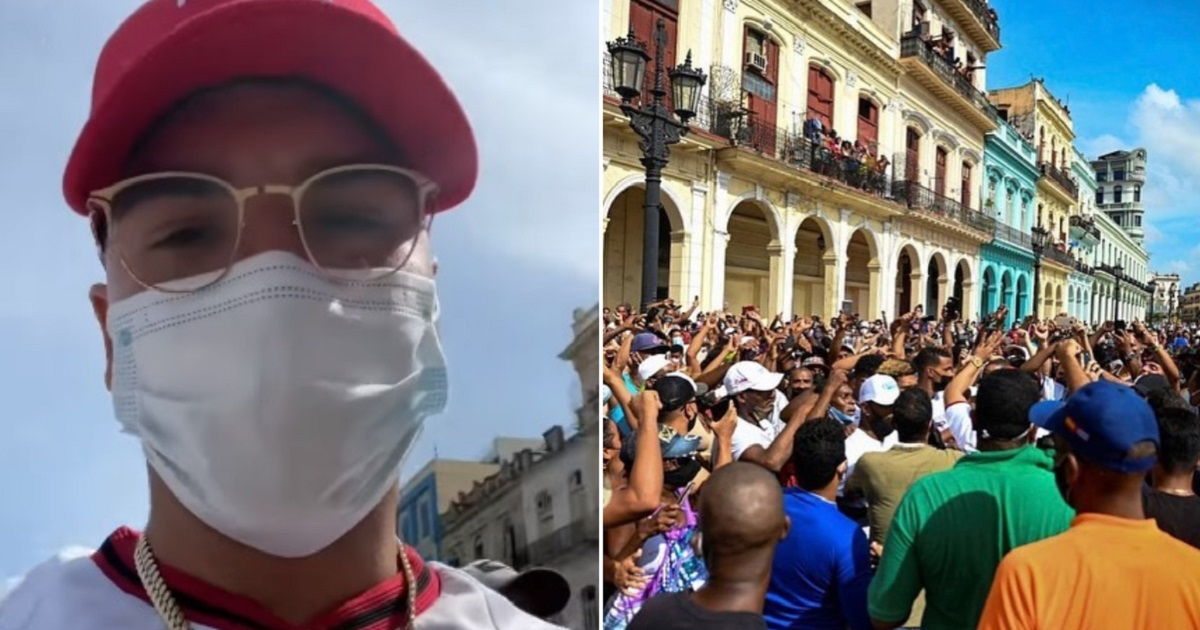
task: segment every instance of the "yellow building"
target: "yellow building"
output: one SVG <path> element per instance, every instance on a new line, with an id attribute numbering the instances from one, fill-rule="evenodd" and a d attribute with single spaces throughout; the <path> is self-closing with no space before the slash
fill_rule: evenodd
<path id="1" fill-rule="evenodd" d="M 650 42 L 653 26 L 660 18 L 668 30 L 668 67 L 687 55 L 710 75 L 691 134 L 673 148 L 662 182 L 659 251 L 659 295 L 686 301 L 699 295 L 703 309 L 757 305 L 772 313 L 833 315 L 844 305 L 866 317 L 891 316 L 920 304 L 935 312 L 951 294 L 962 295 L 966 317 L 977 316 L 978 245 L 992 239 L 994 220 L 978 211 L 981 199 L 983 135 L 996 126 L 996 113 L 981 92 L 985 54 L 1000 47 L 995 17 L 967 0 L 940 0 L 932 5 L 914 0 L 878 0 L 854 3 L 836 0 L 607 0 L 604 10 L 607 40 L 633 33 L 641 42 Z M 620 107 L 606 60 L 604 108 L 604 304 L 636 303 L 640 295 L 644 173 L 638 141 Z M 845 159 L 821 150 L 811 120 L 864 150 Z"/>
<path id="2" fill-rule="evenodd" d="M 1010 124 L 1037 148 L 1040 176 L 1037 183 L 1035 224 L 1048 231 L 1047 244 L 1043 255 L 1037 311 L 1040 317 L 1047 318 L 1067 311 L 1066 294 L 1075 258 L 1069 247 L 1070 217 L 1079 214 L 1078 183 L 1070 173 L 1074 152 L 1072 145 L 1075 137 L 1068 107 L 1049 92 L 1043 80 L 1035 79 L 1021 86 L 990 91 L 990 98 Z"/>

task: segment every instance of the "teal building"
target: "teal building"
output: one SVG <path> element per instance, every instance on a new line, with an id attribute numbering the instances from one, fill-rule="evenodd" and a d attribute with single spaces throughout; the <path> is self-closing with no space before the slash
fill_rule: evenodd
<path id="1" fill-rule="evenodd" d="M 1018 322 L 1033 311 L 1034 255 L 1032 249 L 1031 229 L 1036 221 L 1035 200 L 1036 183 L 1040 174 L 1036 166 L 1037 153 L 1032 143 L 1004 120 L 996 130 L 985 135 L 984 152 L 985 177 L 982 210 L 997 220 L 993 239 L 980 247 L 980 306 L 983 313 L 994 312 L 1002 303 L 1008 307 L 1007 327 Z"/>

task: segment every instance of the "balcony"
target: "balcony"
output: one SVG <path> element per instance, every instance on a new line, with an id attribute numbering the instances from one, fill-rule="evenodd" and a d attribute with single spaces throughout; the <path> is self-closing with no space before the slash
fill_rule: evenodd
<path id="1" fill-rule="evenodd" d="M 1057 245 L 1051 244 L 1043 251 L 1042 258 L 1052 260 L 1069 268 L 1074 268 L 1075 262 L 1074 258 L 1065 248 L 1061 248 Z"/>
<path id="2" fill-rule="evenodd" d="M 957 201 L 947 197 L 914 182 L 898 180 L 892 182 L 892 198 L 917 214 L 936 218 L 990 235 L 995 233 L 997 222 L 991 217 L 979 211 L 964 207 Z"/>
<path id="3" fill-rule="evenodd" d="M 946 0 L 939 3 L 945 10 L 966 32 L 969 37 L 979 43 L 986 53 L 997 50 L 1001 47 L 998 17 L 993 9 L 983 0 Z"/>
<path id="4" fill-rule="evenodd" d="M 733 111 L 726 107 L 710 107 L 698 114 L 696 126 L 704 133 L 724 139 L 732 148 L 717 152 L 721 167 L 763 183 L 800 191 L 809 196 L 885 218 L 899 214 L 901 210 L 888 198 L 886 189 L 889 161 L 877 162 L 871 156 L 878 156 L 878 147 L 871 142 L 860 155 L 853 150 L 843 154 L 805 137 L 798 132 L 758 122 L 743 111 Z"/>
<path id="5" fill-rule="evenodd" d="M 1039 167 L 1042 176 L 1056 183 L 1065 192 L 1070 199 L 1070 203 L 1078 200 L 1078 187 L 1076 183 L 1066 172 L 1047 162 L 1040 162 Z"/>
<path id="6" fill-rule="evenodd" d="M 1075 270 L 1079 272 L 1090 276 L 1093 275 L 1095 270 L 1090 266 L 1086 264 L 1079 260 L 1074 260 L 1074 266 Z"/>
<path id="7" fill-rule="evenodd" d="M 1092 244 L 1098 243 L 1101 237 L 1099 227 L 1097 226 L 1093 217 L 1089 216 L 1074 215 L 1069 218 L 1070 232 L 1072 237 L 1078 240 Z"/>
<path id="8" fill-rule="evenodd" d="M 969 78 L 956 70 L 951 63 L 935 52 L 930 41 L 923 39 L 918 31 L 914 30 L 901 37 L 900 63 L 913 78 L 928 90 L 951 106 L 985 133 L 998 129 L 998 113 L 985 94 L 975 87 Z"/>
<path id="9" fill-rule="evenodd" d="M 529 562 L 531 566 L 544 566 L 553 562 L 558 558 L 572 551 L 578 547 L 590 544 L 594 546 L 598 543 L 598 534 L 596 528 L 598 517 L 594 511 L 590 518 L 581 518 L 536 540 L 528 546 Z"/>
<path id="10" fill-rule="evenodd" d="M 1007 243 L 1021 249 L 1028 250 L 1032 250 L 1032 238 L 1031 234 L 1012 227 L 1000 221 L 995 221 L 994 235 L 996 239 Z"/>

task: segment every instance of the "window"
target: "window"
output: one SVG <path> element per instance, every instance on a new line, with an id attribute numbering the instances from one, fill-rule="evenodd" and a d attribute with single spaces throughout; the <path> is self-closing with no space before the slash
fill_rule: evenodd
<path id="1" fill-rule="evenodd" d="M 948 152 L 944 147 L 938 146 L 935 153 L 935 176 L 934 187 L 936 195 L 945 196 L 946 188 L 946 160 L 948 156 Z"/>
<path id="2" fill-rule="evenodd" d="M 857 135 L 857 139 L 861 142 L 872 152 L 876 152 L 876 145 L 878 134 L 878 108 L 875 103 L 864 97 L 860 97 L 858 104 Z"/>
<path id="3" fill-rule="evenodd" d="M 1141 227 L 1142 225 L 1142 215 L 1139 214 L 1135 214 L 1133 218 L 1134 218 L 1134 226 L 1137 227 Z"/>
<path id="4" fill-rule="evenodd" d="M 663 20 L 667 38 L 663 63 L 664 68 L 673 68 L 676 64 L 678 0 L 630 0 L 629 30 L 637 40 L 646 43 L 653 43 L 658 19 Z M 644 75 L 644 86 L 642 90 L 642 98 L 647 98 L 653 88 L 654 74 L 652 67 Z M 668 111 L 673 111 L 671 91 L 668 86 L 664 104 Z"/>
<path id="5" fill-rule="evenodd" d="M 432 505 L 428 499 L 425 499 L 420 502 L 419 512 L 420 518 L 420 537 L 425 537 L 433 534 L 430 515 L 432 511 Z"/>
<path id="6" fill-rule="evenodd" d="M 1113 203 L 1122 203 L 1123 188 L 1120 184 L 1114 187 L 1113 192 L 1114 194 Z"/>
<path id="7" fill-rule="evenodd" d="M 486 556 L 482 535 L 477 534 L 474 538 L 473 549 L 473 556 L 472 560 L 484 559 Z"/>
<path id="8" fill-rule="evenodd" d="M 966 161 L 961 164 L 961 176 L 960 203 L 964 209 L 971 209 L 971 183 L 972 165 Z"/>
<path id="9" fill-rule="evenodd" d="M 1133 201 L 1137 203 L 1141 202 L 1141 185 L 1135 185 L 1134 191 L 1133 196 L 1134 194 Z"/>
<path id="10" fill-rule="evenodd" d="M 1096 178 L 1098 182 L 1103 182 L 1107 181 L 1107 173 L 1104 171 L 1098 171 L 1096 174 Z"/>
<path id="11" fill-rule="evenodd" d="M 906 146 L 905 179 L 910 182 L 918 182 L 920 173 L 920 153 L 919 149 L 921 136 L 919 131 L 912 127 L 908 127 L 906 131 Z"/>
<path id="12" fill-rule="evenodd" d="M 1105 193 L 1103 189 L 1097 189 L 1096 194 L 1096 205 L 1103 205 L 1105 202 Z"/>
<path id="13" fill-rule="evenodd" d="M 1051 137 L 1051 167 L 1057 167 L 1057 160 L 1058 152 L 1056 144 L 1056 137 Z"/>
<path id="14" fill-rule="evenodd" d="M 826 130 L 833 128 L 833 119 L 832 121 L 834 103 L 833 78 L 821 68 L 814 65 L 809 67 L 808 86 L 807 117 L 819 119 Z"/>
<path id="15" fill-rule="evenodd" d="M 1114 170 L 1113 177 L 1114 181 L 1121 181 L 1125 180 L 1125 170 Z"/>
<path id="16" fill-rule="evenodd" d="M 1044 128 L 1039 129 L 1038 158 L 1038 163 L 1044 162 L 1045 138 Z"/>

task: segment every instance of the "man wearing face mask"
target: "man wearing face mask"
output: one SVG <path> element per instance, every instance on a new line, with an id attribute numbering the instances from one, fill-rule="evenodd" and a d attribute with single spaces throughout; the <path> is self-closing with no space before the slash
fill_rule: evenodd
<path id="1" fill-rule="evenodd" d="M 838 505 L 842 512 L 859 523 L 863 528 L 867 526 L 867 504 L 865 498 L 860 495 L 847 496 L 845 492 L 845 481 L 853 472 L 858 461 L 865 453 L 886 451 L 899 442 L 899 438 L 891 424 L 892 406 L 900 395 L 900 390 L 893 377 L 877 374 L 865 380 L 860 389 L 858 403 L 860 422 L 845 440 L 847 471 L 838 488 Z"/>
<path id="2" fill-rule="evenodd" d="M 937 347 L 927 347 L 920 350 L 913 359 L 912 363 L 917 376 L 917 386 L 924 391 L 930 398 L 933 410 L 933 426 L 939 431 L 946 429 L 944 390 L 955 374 L 953 357 L 945 348 Z"/>
<path id="3" fill-rule="evenodd" d="M 1160 530 L 1153 519 L 1146 519 L 1141 501 L 1145 476 L 1154 466 L 1159 445 L 1159 430 L 1151 408 L 1131 387 L 1099 380 L 1074 392 L 1065 403 L 1054 401 L 1037 404 L 1030 413 L 1034 423 L 1052 432 L 1056 445 L 1055 478 L 1064 497 L 1078 511 L 1066 532 L 1013 550 L 1000 564 L 978 628 L 984 629 L 1033 628 L 1200 628 L 1200 552 Z"/>
<path id="4" fill-rule="evenodd" d="M 426 418 L 443 410 L 447 394 L 446 372 L 436 325 L 438 306 L 429 231 L 433 216 L 461 204 L 473 190 L 477 169 L 475 141 L 464 113 L 439 75 L 369 0 L 149 0 L 106 43 L 97 66 L 91 111 L 67 164 L 63 187 L 69 207 L 89 219 L 108 281 L 89 291 L 107 355 L 106 381 L 121 428 L 139 439 L 149 467 L 150 515 L 143 533 L 120 527 L 92 557 L 52 561 L 34 570 L 0 608 L 0 628 L 7 630 L 298 628 L 551 628 L 460 571 L 423 560 L 397 540 L 398 470 Z"/>

